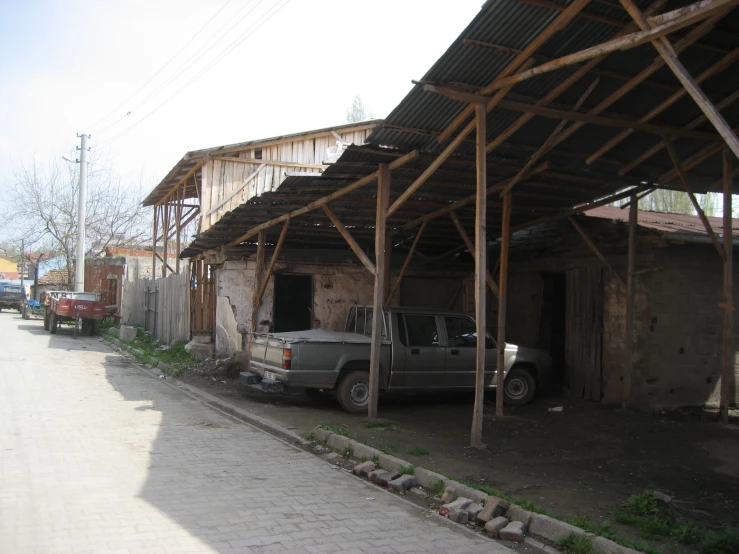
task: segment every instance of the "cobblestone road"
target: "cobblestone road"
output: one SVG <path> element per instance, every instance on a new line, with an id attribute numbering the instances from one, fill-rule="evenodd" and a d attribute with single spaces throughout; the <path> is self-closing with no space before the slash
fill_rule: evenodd
<path id="1" fill-rule="evenodd" d="M 314 456 L 291 447 L 262 432 L 229 419 L 132 366 L 96 339 L 74 339 L 66 328 L 53 337 L 43 331 L 41 320 L 22 321 L 14 312 L 0 312 L 0 526 L 0 551 L 4 554 L 44 553 L 253 552 L 417 552 L 502 553 L 511 551 L 496 543 L 481 539 L 426 514 L 402 500 L 344 474 Z"/>

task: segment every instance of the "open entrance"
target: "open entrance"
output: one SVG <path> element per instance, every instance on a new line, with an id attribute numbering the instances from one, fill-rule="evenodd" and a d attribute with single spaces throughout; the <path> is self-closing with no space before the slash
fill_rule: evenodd
<path id="1" fill-rule="evenodd" d="M 538 347 L 549 352 L 552 359 L 553 369 L 551 387 L 557 392 L 567 385 L 565 368 L 566 364 L 565 354 L 566 336 L 566 279 L 564 273 L 542 274 L 543 290 Z"/>
<path id="2" fill-rule="evenodd" d="M 312 276 L 296 275 L 276 275 L 274 279 L 274 332 L 285 332 L 312 329 Z"/>

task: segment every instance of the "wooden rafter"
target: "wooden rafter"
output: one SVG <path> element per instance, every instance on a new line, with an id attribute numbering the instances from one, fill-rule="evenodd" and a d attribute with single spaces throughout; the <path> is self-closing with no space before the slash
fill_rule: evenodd
<path id="1" fill-rule="evenodd" d="M 272 255 L 266 271 L 265 276 L 260 285 L 257 296 L 257 309 L 260 304 L 273 272 L 286 237 L 290 221 L 289 218 L 283 225 L 279 238 Z"/>
<path id="2" fill-rule="evenodd" d="M 735 156 L 739 157 L 739 139 L 719 111 L 705 94 L 678 58 L 677 52 L 665 36 L 660 35 L 649 40 L 676 77 L 681 83 L 696 103 L 726 142 L 730 149 L 734 152 Z M 633 0 L 619 0 L 629 14 L 644 32 L 652 32 L 657 26 L 654 18 L 648 19 L 634 3 Z M 727 0 L 728 6 L 737 5 L 737 1 Z M 697 8 L 694 13 L 698 12 Z"/>
<path id="3" fill-rule="evenodd" d="M 457 229 L 464 243 L 465 248 L 469 251 L 470 255 L 475 259 L 475 246 L 470 238 L 456 213 L 452 211 L 449 214 Z M 489 287 L 497 298 L 499 294 L 499 290 L 489 270 L 486 271 L 485 279 Z"/>
<path id="4" fill-rule="evenodd" d="M 359 260 L 367 269 L 370 273 L 374 275 L 376 271 L 376 267 L 343 224 L 332 210 L 327 205 L 323 205 L 322 207 L 324 211 L 333 224 L 355 254 Z"/>
<path id="5" fill-rule="evenodd" d="M 626 287 L 627 283 L 623 278 L 615 269 L 599 249 L 595 243 L 580 225 L 573 216 L 569 216 L 568 220 L 590 249 L 607 269 L 613 275 L 615 275 Z"/>
<path id="6" fill-rule="evenodd" d="M 258 319 L 258 312 L 261 299 L 256 293 L 256 291 L 261 290 L 262 286 L 266 244 L 266 230 L 260 230 L 258 233 L 258 239 L 255 272 L 255 285 L 253 291 L 251 325 L 250 323 L 251 332 L 255 332 L 256 330 Z"/>
<path id="7" fill-rule="evenodd" d="M 416 250 L 416 247 L 426 227 L 426 223 L 423 223 L 417 232 L 411 245 L 409 251 L 398 275 L 392 287 L 385 297 L 385 303 L 389 302 L 396 292 L 402 280 Z"/>
<path id="8" fill-rule="evenodd" d="M 210 209 L 206 215 L 206 217 L 212 214 L 227 203 L 244 190 L 253 179 L 257 177 L 260 172 L 268 165 L 266 164 L 260 164 L 257 168 L 250 173 L 239 186 L 235 188 L 233 192 L 224 199 L 219 202 L 216 206 Z"/>
<path id="9" fill-rule="evenodd" d="M 729 152 L 724 149 L 722 157 L 722 165 L 724 181 L 723 186 L 723 244 L 725 252 L 723 268 L 723 296 L 722 301 L 723 317 L 720 404 L 720 412 L 722 423 L 729 424 L 728 409 L 730 400 L 731 386 L 730 379 L 735 379 L 734 370 L 733 339 L 733 313 L 735 309 L 733 305 L 733 246 L 732 175 L 732 160 Z"/>
<path id="10" fill-rule="evenodd" d="M 309 169 L 326 169 L 328 166 L 324 164 L 310 164 L 293 162 L 276 160 L 267 160 L 259 158 L 246 158 L 224 157 L 219 157 L 215 156 L 210 159 L 223 161 L 256 165 L 278 166 Z"/>

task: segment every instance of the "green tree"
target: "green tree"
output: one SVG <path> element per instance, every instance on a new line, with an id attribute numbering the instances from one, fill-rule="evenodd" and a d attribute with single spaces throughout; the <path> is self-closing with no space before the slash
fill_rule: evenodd
<path id="1" fill-rule="evenodd" d="M 357 95 L 346 113 L 346 118 L 348 123 L 353 123 L 361 121 L 365 121 L 373 118 L 373 114 L 370 108 L 366 107 L 360 95 Z"/>

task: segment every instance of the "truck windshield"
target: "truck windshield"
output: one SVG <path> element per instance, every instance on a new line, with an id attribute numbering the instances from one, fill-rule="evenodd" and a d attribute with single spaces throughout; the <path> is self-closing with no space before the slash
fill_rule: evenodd
<path id="1" fill-rule="evenodd" d="M 371 336 L 372 332 L 373 309 L 371 308 L 360 306 L 351 307 L 346 323 L 345 332 L 351 333 L 355 333 L 367 336 Z M 382 335 L 383 339 L 387 337 L 386 328 L 386 322 L 383 321 Z"/>

